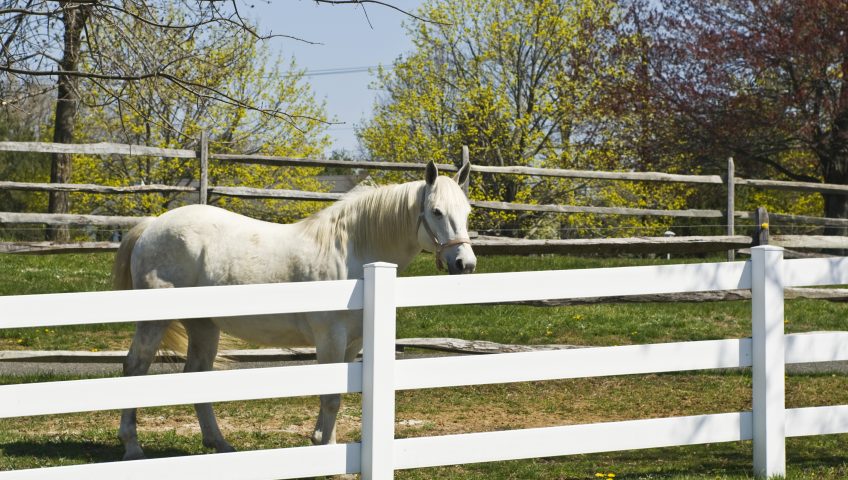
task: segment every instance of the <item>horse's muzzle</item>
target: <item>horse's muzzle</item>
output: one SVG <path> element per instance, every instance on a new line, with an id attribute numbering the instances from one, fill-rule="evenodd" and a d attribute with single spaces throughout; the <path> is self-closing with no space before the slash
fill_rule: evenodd
<path id="1" fill-rule="evenodd" d="M 469 245 L 466 244 L 457 249 L 455 258 L 445 258 L 449 274 L 463 274 L 474 273 L 476 266 L 476 257 Z M 449 254 L 447 257 L 451 257 Z"/>

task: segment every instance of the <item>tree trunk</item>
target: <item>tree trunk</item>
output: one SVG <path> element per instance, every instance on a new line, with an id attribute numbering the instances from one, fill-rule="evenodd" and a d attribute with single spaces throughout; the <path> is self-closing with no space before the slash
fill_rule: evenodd
<path id="1" fill-rule="evenodd" d="M 825 216 L 831 218 L 848 218 L 848 196 L 833 194 L 824 194 L 825 206 Z M 826 235 L 838 235 L 843 236 L 848 235 L 848 228 L 839 226 L 828 226 L 825 230 Z M 829 181 L 826 183 L 835 183 Z"/>
<path id="2" fill-rule="evenodd" d="M 80 97 L 78 87 L 79 82 L 76 77 L 59 74 L 57 80 L 57 99 L 56 103 L 53 142 L 58 143 L 73 143 L 75 124 Z M 78 69 L 83 28 L 91 10 L 91 5 L 68 2 L 62 2 L 64 31 L 63 58 L 59 66 L 61 71 L 74 71 Z M 71 180 L 72 158 L 71 154 L 53 154 L 51 165 L 51 183 L 67 183 Z M 51 192 L 49 196 L 48 213 L 69 213 L 69 192 Z M 66 242 L 70 239 L 69 231 L 67 226 L 47 227 L 47 240 Z"/>
<path id="3" fill-rule="evenodd" d="M 822 147 L 819 151 L 826 152 L 823 157 L 820 153 L 819 160 L 823 168 L 825 183 L 848 184 L 848 84 L 844 78 L 840 83 L 840 92 L 829 135 L 823 138 Z M 839 218 L 848 218 L 848 195 L 824 195 L 826 217 Z M 828 235 L 837 235 L 844 236 L 848 235 L 848 230 L 844 227 L 827 227 L 824 232 Z M 843 60 L 842 67 L 842 74 L 848 73 L 848 60 Z"/>
<path id="4" fill-rule="evenodd" d="M 823 165 L 825 183 L 838 184 L 848 184 L 848 162 L 844 161 L 844 156 L 836 154 L 826 158 L 819 158 Z M 823 194 L 825 202 L 825 216 L 831 218 L 848 218 L 848 196 L 835 194 Z M 826 226 L 824 230 L 825 235 L 840 236 L 848 236 L 848 228 L 840 226 Z M 842 256 L 848 255 L 848 251 L 841 249 L 828 249 L 823 251 L 829 254 Z"/>

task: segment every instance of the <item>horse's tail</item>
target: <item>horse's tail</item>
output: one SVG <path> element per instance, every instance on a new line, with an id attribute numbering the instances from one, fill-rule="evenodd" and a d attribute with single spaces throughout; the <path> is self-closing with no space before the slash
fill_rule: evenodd
<path id="1" fill-rule="evenodd" d="M 188 335 L 186 329 L 181 321 L 172 321 L 165 332 L 163 338 L 160 350 L 173 353 L 183 357 L 187 356 L 188 346 Z"/>
<path id="2" fill-rule="evenodd" d="M 131 260 L 132 252 L 138 240 L 153 219 L 146 219 L 132 227 L 123 238 L 117 251 L 112 271 L 112 281 L 114 290 L 127 290 L 134 289 L 131 272 Z M 165 333 L 162 342 L 162 349 L 176 353 L 180 355 L 185 355 L 187 351 L 188 337 L 182 322 L 172 321 Z"/>
<path id="3" fill-rule="evenodd" d="M 140 236 L 153 219 L 145 219 L 131 228 L 123 238 L 121 243 L 117 251 L 112 270 L 112 281 L 114 290 L 129 290 L 133 288 L 130 264 L 132 252 Z"/>

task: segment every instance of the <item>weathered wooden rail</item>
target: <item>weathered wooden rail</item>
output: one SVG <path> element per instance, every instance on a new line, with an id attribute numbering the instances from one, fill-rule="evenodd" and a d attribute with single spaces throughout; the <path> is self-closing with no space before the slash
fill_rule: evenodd
<path id="1" fill-rule="evenodd" d="M 594 254 L 612 255 L 623 254 L 685 254 L 718 252 L 732 249 L 737 250 L 749 248 L 755 244 L 751 236 L 714 236 L 638 237 L 591 239 L 540 240 L 477 236 L 471 240 L 476 254 L 486 255 L 571 254 L 575 255 Z M 0 242 L 0 253 L 39 254 L 74 253 L 88 253 L 118 250 L 119 242 L 90 242 L 56 243 L 45 241 L 41 242 Z M 848 237 L 834 236 L 772 236 L 769 244 L 795 249 L 848 249 Z M 140 219 L 144 217 L 122 217 L 128 219 Z M 129 222 L 122 224 L 129 226 Z"/>

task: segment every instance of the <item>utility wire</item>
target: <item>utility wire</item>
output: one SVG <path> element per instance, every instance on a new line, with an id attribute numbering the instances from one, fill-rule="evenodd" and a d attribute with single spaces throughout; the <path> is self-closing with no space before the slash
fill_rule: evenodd
<path id="1" fill-rule="evenodd" d="M 337 75 L 359 73 L 366 73 L 373 69 L 378 68 L 380 65 L 375 65 L 371 66 L 345 67 L 336 68 L 320 69 L 306 70 L 302 75 L 309 77 L 320 76 Z"/>
<path id="2" fill-rule="evenodd" d="M 334 68 L 314 69 L 307 69 L 283 74 L 282 77 L 285 78 L 299 76 L 307 77 L 326 76 L 341 75 L 361 73 L 368 73 L 374 69 L 380 68 L 382 65 L 371 65 L 369 66 L 335 67 Z M 386 70 L 392 70 L 395 68 L 390 65 L 388 66 L 384 65 L 381 67 Z M 270 78 L 270 76 L 266 76 L 266 78 Z"/>

